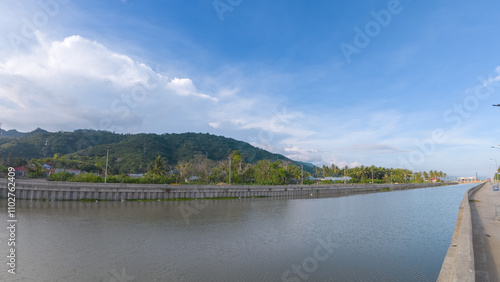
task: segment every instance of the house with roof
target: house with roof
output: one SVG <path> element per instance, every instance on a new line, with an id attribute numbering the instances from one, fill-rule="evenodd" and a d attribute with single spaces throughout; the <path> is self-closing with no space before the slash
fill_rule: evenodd
<path id="1" fill-rule="evenodd" d="M 25 166 L 23 166 L 14 168 L 15 170 L 16 177 L 17 176 L 26 176 L 27 174 L 26 175 L 26 170 Z"/>
<path id="2" fill-rule="evenodd" d="M 479 180 L 475 177 L 458 177 L 457 180 L 459 183 L 473 182 L 477 182 Z"/>
<path id="3" fill-rule="evenodd" d="M 52 169 L 53 167 L 52 166 L 45 163 L 44 162 L 44 166 L 43 164 L 42 167 L 48 170 Z"/>
<path id="4" fill-rule="evenodd" d="M 53 172 L 51 169 L 51 173 L 67 172 L 73 175 L 78 175 L 82 173 L 81 170 L 75 169 L 61 169 L 57 168 L 59 169 L 53 169 Z"/>

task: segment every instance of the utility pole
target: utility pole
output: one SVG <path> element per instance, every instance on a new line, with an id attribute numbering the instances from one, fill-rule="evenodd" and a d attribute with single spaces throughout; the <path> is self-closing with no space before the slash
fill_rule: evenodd
<path id="1" fill-rule="evenodd" d="M 499 171 L 499 168 L 497 163 L 497 159 L 495 156 L 494 160 L 495 158 L 495 168 L 494 173 L 495 171 L 494 177 L 495 182 L 497 180 L 497 176 Z M 500 149 L 500 145 L 495 145 L 497 146 L 489 146 L 492 148 Z M 500 104 L 498 105 L 493 105 L 496 106 L 500 106 Z M 491 160 L 493 160 L 492 158 Z"/>
<path id="2" fill-rule="evenodd" d="M 345 177 L 348 175 L 348 166 L 346 165 L 344 169 L 344 183 L 345 185 L 347 181 Z"/>
<path id="3" fill-rule="evenodd" d="M 106 161 L 105 176 L 105 183 L 107 183 L 107 178 L 108 164 L 109 154 L 110 146 L 107 146 L 107 152 Z"/>
<path id="4" fill-rule="evenodd" d="M 44 154 L 44 158 L 46 158 L 47 153 L 48 149 L 48 144 L 49 146 L 48 139 L 46 139 L 45 146 Z"/>
<path id="5" fill-rule="evenodd" d="M 303 185 L 303 164 L 301 164 L 301 185 Z"/>
<path id="6" fill-rule="evenodd" d="M 231 185 L 231 159 L 229 159 L 229 185 Z"/>
<path id="7" fill-rule="evenodd" d="M 495 160 L 494 178 L 495 182 L 497 180 L 498 168 L 497 159 L 496 157 L 494 158 L 490 158 L 490 160 Z"/>

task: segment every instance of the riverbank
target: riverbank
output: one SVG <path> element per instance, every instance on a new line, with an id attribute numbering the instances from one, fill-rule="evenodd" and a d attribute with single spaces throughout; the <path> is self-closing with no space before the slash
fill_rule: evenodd
<path id="1" fill-rule="evenodd" d="M 445 258 L 439 276 L 438 281 L 499 281 L 500 259 L 500 221 L 496 219 L 497 215 L 497 207 L 500 203 L 500 192 L 498 188 L 498 184 L 492 184 L 491 182 L 478 185 L 468 190 L 465 195 L 460 206 L 454 233 L 453 234 L 452 241 Z"/>
<path id="2" fill-rule="evenodd" d="M 336 281 L 436 281 L 444 257 L 449 246 L 460 201 L 471 185 L 451 185 L 426 189 L 413 189 L 390 192 L 368 192 L 346 197 L 303 198 L 285 197 L 225 200 L 171 201 L 105 201 L 101 202 L 16 200 L 17 221 L 18 265 L 23 268 L 15 277 L 23 281 L 67 281 L 69 276 L 71 281 L 110 281 L 117 278 L 112 273 L 123 273 L 142 281 L 283 281 L 283 274 L 290 281 L 331 281 L 334 276 Z M 5 270 L 0 275 L 0 281 L 10 281 L 12 276 Z M 0 199 L 0 209 L 7 211 L 8 201 Z M 4 223 L 9 220 L 7 212 L 2 212 L 0 218 Z M 292 272 L 296 269 L 309 276 L 305 279 Z M 0 233 L 0 238 L 8 238 L 8 229 Z M 49 264 L 60 266 L 55 269 L 46 266 Z"/>
<path id="3" fill-rule="evenodd" d="M 475 281 L 474 256 L 471 212 L 470 201 L 474 193 L 484 186 L 484 183 L 473 187 L 465 192 L 465 195 L 460 205 L 451 244 L 444 259 L 440 273 L 437 281 L 441 282 L 450 281 Z"/>
<path id="4" fill-rule="evenodd" d="M 500 263 L 500 221 L 496 221 L 496 205 L 500 205 L 500 192 L 498 188 L 498 184 L 486 183 L 482 188 L 473 195 L 473 201 L 470 202 L 473 230 L 474 261 L 475 265 L 475 277 L 476 281 L 499 281 Z"/>
<path id="5" fill-rule="evenodd" d="M 345 194 L 367 192 L 399 190 L 432 187 L 453 184 L 457 182 L 443 183 L 371 184 L 349 185 L 334 184 L 330 185 L 261 185 L 257 186 L 243 185 L 164 185 L 148 184 L 92 183 L 59 182 L 43 181 L 16 180 L 16 198 L 32 200 L 81 200 L 88 199 L 118 201 L 123 200 L 185 199 L 251 197 L 324 197 Z M 0 198 L 7 198 L 7 180 L 0 178 Z"/>

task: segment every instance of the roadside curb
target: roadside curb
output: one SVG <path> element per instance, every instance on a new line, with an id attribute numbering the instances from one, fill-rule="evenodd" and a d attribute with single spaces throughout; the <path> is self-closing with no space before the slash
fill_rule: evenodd
<path id="1" fill-rule="evenodd" d="M 482 183 L 466 191 L 463 199 L 460 205 L 454 232 L 452 238 L 452 242 L 447 252 L 440 272 L 437 280 L 438 282 L 451 281 L 475 281 L 474 252 L 473 245 L 472 224 L 470 203 L 469 202 L 473 194 L 481 188 L 486 183 Z"/>

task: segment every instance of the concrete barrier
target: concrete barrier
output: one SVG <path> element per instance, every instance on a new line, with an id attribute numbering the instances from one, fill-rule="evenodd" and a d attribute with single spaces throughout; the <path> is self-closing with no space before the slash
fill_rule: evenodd
<path id="1" fill-rule="evenodd" d="M 497 202 L 496 207 L 495 220 L 498 221 L 500 221 L 500 204 L 498 203 Z"/>
<path id="2" fill-rule="evenodd" d="M 341 185 L 337 184 L 327 185 L 213 185 L 162 185 L 152 184 L 92 183 L 58 182 L 44 181 L 16 180 L 16 199 L 67 200 L 80 200 L 85 199 L 108 200 L 137 200 L 142 199 L 146 200 L 163 199 L 190 198 L 198 199 L 203 198 L 234 197 L 257 197 L 261 196 L 272 197 L 325 197 L 353 193 L 409 189 L 440 186 L 445 183 L 399 184 L 379 184 Z M 0 178 L 0 198 L 7 198 L 7 180 Z"/>
<path id="3" fill-rule="evenodd" d="M 473 194 L 481 188 L 485 184 L 483 183 L 466 191 L 465 195 L 460 205 L 454 232 L 452 238 L 452 242 L 447 252 L 437 281 L 441 282 L 448 281 L 475 281 L 474 255 L 471 211 L 469 202 Z"/>

